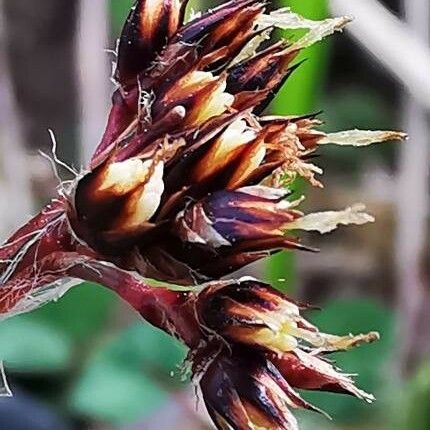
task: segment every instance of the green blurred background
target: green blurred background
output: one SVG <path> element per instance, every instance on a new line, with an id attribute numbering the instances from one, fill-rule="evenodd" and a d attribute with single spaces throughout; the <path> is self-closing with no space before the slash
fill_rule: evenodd
<path id="1" fill-rule="evenodd" d="M 356 201 L 365 201 L 378 219 L 375 225 L 341 230 L 326 237 L 306 235 L 305 242 L 321 248 L 321 255 L 292 255 L 284 253 L 249 269 L 252 273 L 269 280 L 275 285 L 323 308 L 323 312 L 313 312 L 309 317 L 325 331 L 339 333 L 378 330 L 382 336 L 381 342 L 335 357 L 339 366 L 347 372 L 359 374 L 357 381 L 362 388 L 374 393 L 378 400 L 371 406 L 346 397 L 315 393 L 306 396 L 334 418 L 333 422 L 308 413 L 298 416 L 303 429 L 378 430 L 430 430 L 430 362 L 427 358 L 428 329 L 424 328 L 420 336 L 404 327 L 398 300 L 399 283 L 395 255 L 396 199 L 394 184 L 400 158 L 398 145 L 388 145 L 358 150 L 324 148 L 318 161 L 325 171 L 326 190 L 312 190 L 303 183 L 295 184 L 296 195 L 303 192 L 307 195 L 306 210 L 341 208 Z M 15 398 L 0 400 L 0 428 L 5 430 L 96 429 L 194 430 L 212 428 L 202 407 L 197 408 L 193 391 L 182 377 L 182 362 L 186 352 L 178 343 L 144 323 L 112 294 L 95 285 L 83 284 L 70 292 L 61 300 L 28 315 L 19 316 L 0 325 L 0 360 L 4 360 Z M 11 89 L 15 99 L 15 112 L 27 153 L 27 167 L 31 174 L 32 193 L 40 206 L 54 193 L 55 181 L 46 165 L 35 155 L 38 149 L 49 149 L 46 128 L 53 127 L 60 142 L 60 157 L 78 166 L 82 151 L 78 128 L 82 115 L 82 96 L 76 75 L 80 72 L 91 73 L 92 62 L 84 63 L 76 47 L 84 3 L 96 0 L 38 0 L 37 4 L 24 0 L 3 0 L 4 33 L 2 43 L 7 55 Z M 403 92 L 396 82 L 347 36 L 337 36 L 308 50 L 301 56 L 307 60 L 292 77 L 269 109 L 273 113 L 296 114 L 323 111 L 324 128 L 331 131 L 352 128 L 402 128 Z M 113 47 L 132 0 L 97 0 L 108 19 L 108 46 Z M 320 19 L 330 14 L 326 0 L 284 0 L 277 5 L 288 5 L 308 18 Z M 427 286 L 427 250 L 423 250 L 421 263 L 423 284 Z M 191 2 L 195 10 L 218 3 L 203 0 Z M 385 0 L 386 6 L 400 15 L 399 1 Z M 100 20 L 94 19 L 94 33 L 103 35 Z M 8 135 L 0 129 L 0 140 Z M 101 94 L 86 94 L 91 99 Z M 106 82 L 110 71 L 104 70 Z"/>

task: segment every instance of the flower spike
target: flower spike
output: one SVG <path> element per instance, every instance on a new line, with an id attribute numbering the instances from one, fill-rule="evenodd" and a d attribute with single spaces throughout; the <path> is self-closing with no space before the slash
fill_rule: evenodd
<path id="1" fill-rule="evenodd" d="M 299 314 L 306 306 L 295 302 L 266 284 L 250 279 L 208 284 L 195 299 L 196 313 L 202 329 L 208 336 L 208 347 L 200 349 L 194 357 L 194 373 L 199 383 L 208 411 L 219 429 L 231 428 L 250 429 L 298 429 L 297 423 L 290 410 L 300 408 L 322 412 L 301 398 L 295 389 L 317 390 L 348 394 L 369 402 L 374 400 L 373 396 L 356 387 L 351 377 L 338 371 L 322 356 L 327 352 L 350 349 L 363 343 L 371 343 L 379 338 L 377 333 L 355 336 L 336 336 L 323 334 Z M 225 343 L 216 342 L 219 335 Z M 214 344 L 220 345 L 219 349 L 214 351 Z M 200 364 L 209 358 L 209 363 Z"/>
<path id="2" fill-rule="evenodd" d="M 341 373 L 326 357 L 332 351 L 343 351 L 378 339 L 377 333 L 340 336 L 322 333 L 301 315 L 309 306 L 300 304 L 266 284 L 253 279 L 219 281 L 248 264 L 285 249 L 316 250 L 300 242 L 300 230 L 326 233 L 341 225 L 373 222 L 362 204 L 352 205 L 345 210 L 305 214 L 298 209 L 303 199 L 291 200 L 295 177 L 303 177 L 313 186 L 322 187 L 322 170 L 312 162 L 316 151 L 327 144 L 360 146 L 407 137 L 402 132 L 357 130 L 335 133 L 322 132 L 317 115 L 295 116 L 261 116 L 264 109 L 299 65 L 294 61 L 302 49 L 342 29 L 350 19 L 345 17 L 314 21 L 300 17 L 289 9 L 267 12 L 267 2 L 256 0 L 231 0 L 184 23 L 186 0 L 136 0 L 120 37 L 115 77 L 117 85 L 104 134 L 88 167 L 71 182 L 63 185 L 56 199 L 0 246 L 0 320 L 28 311 L 60 297 L 80 280 L 96 282 L 116 292 L 147 321 L 189 346 L 194 376 L 210 415 L 219 430 L 298 430 L 293 411 L 299 408 L 321 412 L 298 394 L 295 389 L 327 391 L 352 395 L 369 402 L 373 397 L 356 387 L 351 376 Z M 270 34 L 275 27 L 308 30 L 302 38 L 270 44 Z M 179 291 L 160 286 L 160 281 L 186 287 Z M 158 289 L 147 284 L 146 278 L 157 280 Z"/>

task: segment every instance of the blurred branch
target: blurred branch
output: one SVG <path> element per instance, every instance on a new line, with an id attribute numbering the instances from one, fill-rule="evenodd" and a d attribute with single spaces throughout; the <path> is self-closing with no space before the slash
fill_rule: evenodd
<path id="1" fill-rule="evenodd" d="M 396 252 L 399 287 L 398 292 L 402 344 L 400 362 L 401 369 L 405 370 L 408 366 L 416 364 L 415 360 L 423 351 L 419 335 L 420 311 L 425 304 L 425 288 L 423 284 L 422 271 L 423 252 L 427 241 L 427 230 L 428 208 L 430 203 L 428 182 L 429 178 L 430 148 L 428 141 L 430 134 L 430 126 L 427 113 L 419 103 L 411 96 L 405 94 L 404 103 L 404 117 L 405 127 L 410 135 L 411 142 L 401 147 L 397 195 L 398 199 L 397 203 L 397 225 Z M 403 0 L 406 19 L 412 32 L 423 41 L 430 42 L 430 4 L 428 0 Z M 430 67 L 424 72 L 429 73 Z"/>
<path id="2" fill-rule="evenodd" d="M 80 0 L 76 46 L 76 53 L 80 106 L 80 135 L 81 151 L 80 156 L 81 162 L 86 163 L 90 158 L 96 145 L 100 139 L 104 130 L 110 92 L 110 87 L 109 83 L 110 71 L 108 60 L 114 54 L 110 55 L 100 47 L 109 48 L 108 26 L 109 20 L 107 0 Z"/>
<path id="3" fill-rule="evenodd" d="M 20 117 L 16 104 L 12 84 L 10 64 L 7 52 L 7 37 L 3 15 L 3 1 L 0 0 L 0 117 L 0 195 L 0 243 L 3 236 L 27 219 L 32 212 L 34 207 L 31 189 L 31 175 L 23 142 Z"/>
<path id="4" fill-rule="evenodd" d="M 354 15 L 355 21 L 347 28 L 356 39 L 362 45 L 402 83 L 420 104 L 430 110 L 430 48 L 423 37 L 397 18 L 376 0 L 361 0 L 357 1 L 345 0 L 330 0 L 331 8 L 333 13 L 339 15 Z M 419 0 L 404 0 L 404 4 L 414 7 L 416 3 L 423 3 Z M 423 1 L 428 4 L 428 0 Z"/>

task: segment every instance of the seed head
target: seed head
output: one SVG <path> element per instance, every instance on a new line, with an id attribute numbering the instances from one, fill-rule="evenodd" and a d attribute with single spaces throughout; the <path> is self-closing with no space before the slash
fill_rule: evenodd
<path id="1" fill-rule="evenodd" d="M 377 334 L 339 336 L 322 333 L 301 315 L 306 307 L 257 280 L 218 281 L 243 266 L 286 248 L 312 249 L 300 242 L 299 230 L 328 232 L 341 225 L 373 222 L 362 204 L 352 205 L 344 210 L 305 214 L 297 209 L 303 199 L 290 200 L 294 178 L 303 177 L 314 186 L 322 187 L 322 170 L 311 162 L 314 153 L 325 144 L 361 146 L 406 137 L 402 132 L 357 130 L 327 134 L 318 129 L 322 122 L 314 114 L 303 116 L 266 116 L 263 112 L 298 66 L 296 59 L 301 50 L 342 29 L 351 19 L 343 17 L 311 22 L 286 8 L 268 13 L 265 0 L 234 0 L 184 22 L 186 0 L 137 0 L 127 19 L 118 44 L 118 57 L 114 75 L 117 85 L 104 134 L 87 169 L 73 181 L 62 186 L 58 197 L 0 247 L 0 320 L 33 309 L 64 294 L 71 287 L 70 278 L 96 282 L 114 290 L 148 321 L 187 344 L 208 412 L 219 429 L 297 430 L 297 423 L 291 411 L 298 408 L 317 410 L 298 395 L 295 389 L 322 390 L 350 394 L 369 401 L 373 398 L 356 387 L 350 376 L 342 374 L 327 359 L 325 354 L 377 340 Z M 270 34 L 274 28 L 307 30 L 302 38 L 271 43 Z M 187 286 L 189 290 L 181 292 L 147 286 L 145 278 Z"/>

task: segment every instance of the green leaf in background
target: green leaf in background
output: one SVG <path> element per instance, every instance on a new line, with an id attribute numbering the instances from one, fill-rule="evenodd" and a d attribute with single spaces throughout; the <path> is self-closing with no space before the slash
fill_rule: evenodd
<path id="1" fill-rule="evenodd" d="M 421 367 L 412 379 L 399 393 L 398 403 L 395 410 L 392 415 L 392 423 L 391 428 L 394 430 L 403 430 L 407 429 L 416 430 L 426 430 L 430 429 L 430 359 Z"/>
<path id="2" fill-rule="evenodd" d="M 70 366 L 72 359 L 72 343 L 70 338 L 66 333 L 47 323 L 36 321 L 29 317 L 32 315 L 22 315 L 22 316 L 11 319 L 0 324 L 0 361 L 4 360 L 7 369 L 13 371 L 24 373 L 51 373 L 65 370 Z"/>
<path id="3" fill-rule="evenodd" d="M 185 356 L 185 349 L 167 335 L 143 323 L 137 323 L 126 330 L 97 352 L 88 362 L 84 369 L 81 377 L 72 391 L 70 401 L 70 407 L 74 412 L 84 416 L 91 416 L 103 421 L 115 424 L 127 424 L 155 412 L 166 399 L 170 389 L 174 389 L 179 383 L 179 374 L 178 369 Z M 171 376 L 173 372 L 177 374 L 176 380 Z"/>
<path id="4" fill-rule="evenodd" d="M 125 361 L 120 367 L 117 363 L 110 361 L 108 357 L 98 357 L 85 372 L 75 388 L 71 397 L 70 404 L 72 411 L 82 416 L 88 417 L 117 425 L 132 423 L 142 417 L 147 416 L 156 411 L 166 401 L 167 393 L 156 383 L 142 372 L 130 369 Z"/>
<path id="5" fill-rule="evenodd" d="M 365 86 L 355 85 L 348 85 L 348 87 L 342 87 L 324 97 L 324 118 L 326 122 L 325 128 L 329 131 L 347 130 L 352 128 L 365 129 L 395 129 L 397 122 L 395 116 L 393 116 L 392 107 L 387 102 L 381 94 L 375 93 L 372 89 Z"/>
<path id="6" fill-rule="evenodd" d="M 144 368 L 154 373 L 170 378 L 171 372 L 177 370 L 178 366 L 183 362 L 186 353 L 183 345 L 163 332 L 143 322 L 138 322 L 125 330 L 109 345 L 101 351 L 101 355 L 105 355 L 113 362 L 122 367 L 125 363 L 127 367 L 139 371 Z"/>
<path id="7" fill-rule="evenodd" d="M 110 9 L 112 32 L 115 37 L 119 37 L 120 32 L 129 13 L 131 7 L 135 0 L 110 0 Z"/>
<path id="8" fill-rule="evenodd" d="M 313 313 L 311 320 L 323 331 L 328 333 L 339 334 L 351 333 L 355 334 L 378 330 L 381 335 L 380 341 L 370 345 L 364 345 L 360 347 L 346 352 L 334 354 L 330 356 L 345 373 L 358 374 L 356 380 L 359 387 L 374 394 L 379 401 L 370 405 L 348 396 L 332 395 L 324 393 L 305 393 L 306 398 L 328 412 L 336 421 L 345 423 L 356 422 L 365 417 L 370 424 L 372 417 L 377 420 L 378 408 L 381 404 L 381 399 L 386 393 L 392 379 L 391 370 L 389 365 L 394 348 L 394 317 L 391 311 L 374 301 L 361 299 L 354 300 L 338 300 L 328 303 L 321 312 Z"/>
<path id="9" fill-rule="evenodd" d="M 324 102 L 324 118 L 326 122 L 325 131 L 332 131 L 347 130 L 356 128 L 361 129 L 397 129 L 396 115 L 393 115 L 392 106 L 382 95 L 374 92 L 372 88 L 356 85 L 349 85 L 345 88 L 337 89 L 326 96 Z M 324 164 L 330 172 L 336 174 L 348 172 L 348 176 L 354 173 L 358 174 L 362 168 L 370 163 L 381 162 L 388 166 L 395 166 L 396 145 L 387 144 L 370 147 L 358 152 L 352 147 L 344 147 L 340 149 L 334 145 L 327 145 L 324 149 Z"/>
<path id="10" fill-rule="evenodd" d="M 114 294 L 102 287 L 88 283 L 83 283 L 69 291 L 59 302 L 53 302 L 31 313 L 17 316 L 0 324 L 0 360 L 4 359 L 9 368 L 20 372 L 42 372 L 46 373 L 63 371 L 72 365 L 72 356 L 77 348 L 78 343 L 87 342 L 94 337 L 104 328 L 115 300 Z"/>
<path id="11" fill-rule="evenodd" d="M 321 95 L 326 76 L 328 61 L 327 42 L 322 42 L 308 48 L 302 52 L 296 62 L 306 59 L 296 72 L 290 77 L 269 108 L 274 114 L 305 114 L 314 111 Z M 267 263 L 266 276 L 270 283 L 282 290 L 293 289 L 295 282 L 294 257 L 292 252 L 281 252 L 270 258 Z M 310 19 L 322 19 L 327 17 L 328 13 L 327 0 L 283 0 L 278 2 L 278 6 L 289 6 L 294 11 Z M 301 188 L 296 185 L 295 189 Z"/>
<path id="12" fill-rule="evenodd" d="M 118 296 L 107 289 L 96 284 L 88 283 L 83 283 L 71 289 L 66 295 L 56 302 L 52 302 L 29 315 L 36 322 L 40 322 L 48 324 L 65 333 L 75 341 L 86 341 L 93 337 L 103 329 Z"/>

